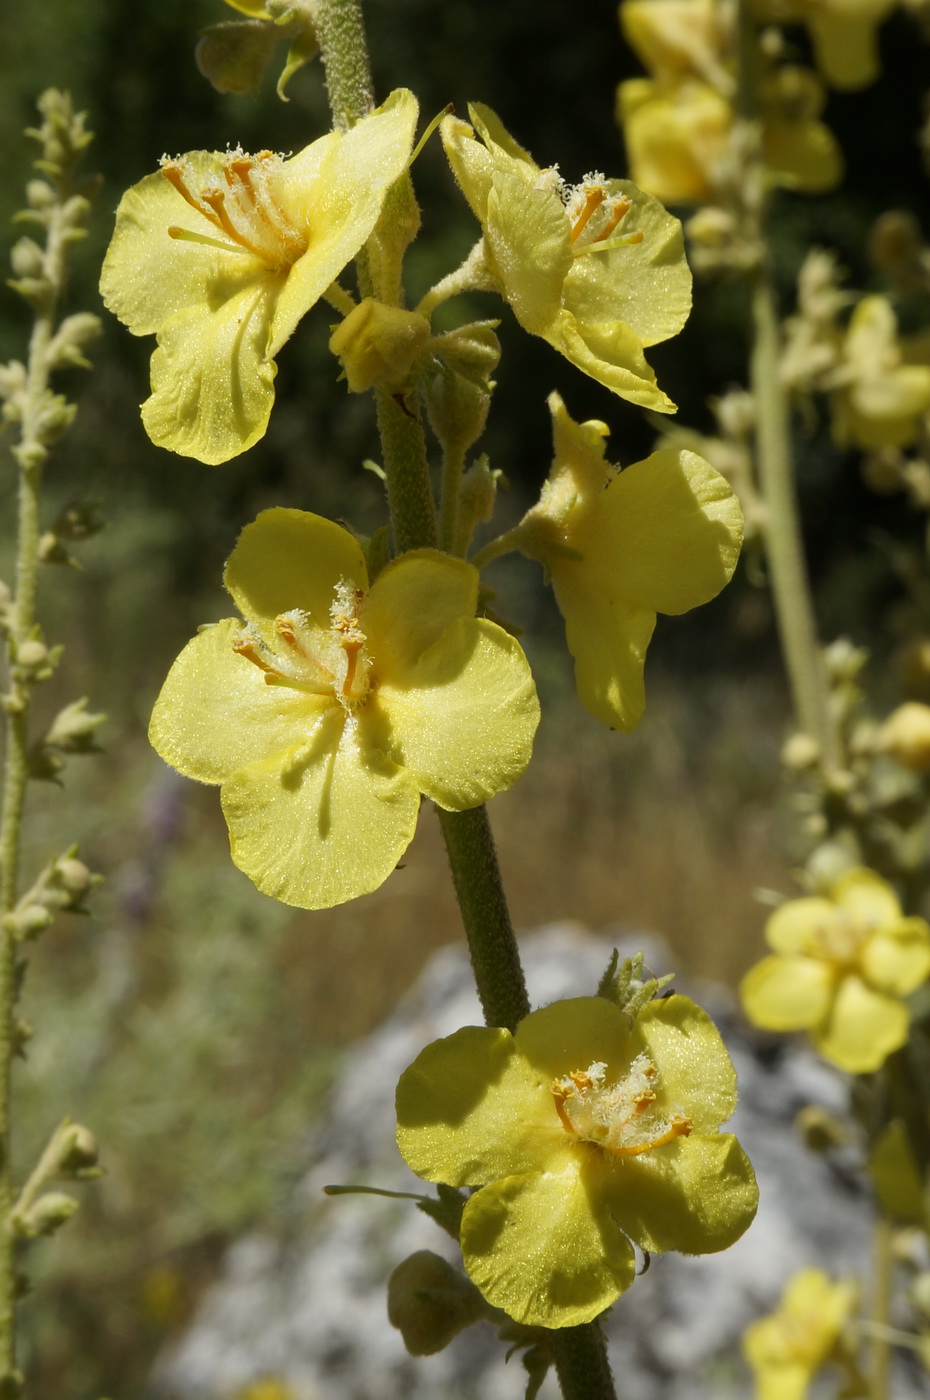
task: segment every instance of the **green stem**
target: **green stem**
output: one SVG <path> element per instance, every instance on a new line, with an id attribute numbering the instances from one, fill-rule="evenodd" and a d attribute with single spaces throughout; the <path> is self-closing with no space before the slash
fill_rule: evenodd
<path id="1" fill-rule="evenodd" d="M 766 267 L 756 270 L 752 291 L 753 346 L 751 356 L 751 384 L 757 412 L 757 459 L 760 485 L 766 508 L 764 537 L 780 639 L 788 675 L 796 718 L 800 728 L 818 742 L 827 770 L 839 768 L 841 760 L 838 739 L 830 711 L 828 686 L 822 651 L 818 636 L 804 556 L 793 474 L 789 408 L 779 376 L 780 333 L 771 278 Z"/>
<path id="2" fill-rule="evenodd" d="M 374 108 L 373 86 L 368 58 L 360 0 L 319 0 L 313 15 L 325 70 L 327 87 L 334 123 L 337 129 L 348 129 Z"/>
<path id="3" fill-rule="evenodd" d="M 614 1400 L 615 1391 L 604 1339 L 599 1323 L 595 1322 L 582 1326 L 562 1329 L 552 1332 L 550 1344 L 555 1358 L 556 1369 L 564 1400 Z"/>
<path id="4" fill-rule="evenodd" d="M 530 1007 L 516 941 L 504 891 L 494 843 L 486 808 L 482 806 L 467 811 L 453 812 L 437 809 L 467 938 L 476 985 L 487 1024 L 514 1030 L 518 1022 L 529 1013 Z"/>
<path id="5" fill-rule="evenodd" d="M 422 424 L 403 400 L 397 398 L 380 386 L 376 391 L 378 425 L 384 460 L 389 505 L 397 552 L 436 546 L 436 525 L 434 504 Z"/>
<path id="6" fill-rule="evenodd" d="M 892 1293 L 893 1274 L 892 1227 L 886 1219 L 878 1218 L 874 1226 L 873 1249 L 871 1319 L 868 1371 L 870 1400 L 888 1400 L 891 1352 L 888 1326 Z"/>
<path id="7" fill-rule="evenodd" d="M 439 530 L 439 546 L 447 552 L 457 553 L 457 548 L 460 486 L 465 464 L 465 451 L 453 447 L 444 451 L 440 505 Z"/>

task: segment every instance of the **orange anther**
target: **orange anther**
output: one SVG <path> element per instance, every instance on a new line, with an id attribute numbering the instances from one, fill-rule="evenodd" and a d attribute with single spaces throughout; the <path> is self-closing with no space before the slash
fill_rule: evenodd
<path id="1" fill-rule="evenodd" d="M 580 235 L 593 215 L 603 202 L 605 196 L 605 192 L 602 187 L 598 186 L 586 193 L 585 204 L 580 214 L 572 227 L 570 240 L 573 244 Z"/>

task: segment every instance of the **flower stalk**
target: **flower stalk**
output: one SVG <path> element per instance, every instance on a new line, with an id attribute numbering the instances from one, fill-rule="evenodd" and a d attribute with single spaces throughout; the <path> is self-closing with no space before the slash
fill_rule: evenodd
<path id="1" fill-rule="evenodd" d="M 440 819 L 485 1015 L 489 1023 L 513 1027 L 529 1008 L 520 959 L 505 897 L 486 809 L 482 806 L 462 812 L 441 812 Z M 396 402 L 383 389 L 378 391 L 378 417 L 393 529 L 398 551 L 433 546 L 436 540 L 435 507 L 422 428 L 405 404 Z M 347 125 L 365 114 L 372 105 L 371 82 L 359 0 L 321 0 L 317 25 L 333 116 L 337 125 Z M 575 1329 L 572 1343 L 558 1342 L 558 1375 L 565 1395 L 573 1400 L 613 1400 L 613 1389 L 601 1334 L 594 1324 Z"/>

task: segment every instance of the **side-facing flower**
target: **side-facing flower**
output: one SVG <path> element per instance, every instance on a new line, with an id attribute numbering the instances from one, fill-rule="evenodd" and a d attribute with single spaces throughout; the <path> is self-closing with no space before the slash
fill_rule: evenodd
<path id="1" fill-rule="evenodd" d="M 776 1312 L 752 1324 L 743 1335 L 743 1352 L 756 1376 L 756 1400 L 806 1400 L 809 1388 L 817 1373 L 836 1350 L 844 1329 L 858 1301 L 858 1288 L 853 1280 L 832 1281 L 822 1270 L 808 1269 L 795 1274 L 786 1287 Z"/>
<path id="2" fill-rule="evenodd" d="M 243 452 L 263 436 L 274 400 L 275 357 L 308 310 L 316 303 L 373 232 L 387 192 L 408 163 L 417 115 L 416 99 L 402 88 L 347 132 L 330 132 L 288 160 L 268 152 L 195 152 L 162 162 L 162 169 L 131 188 L 119 203 L 115 232 L 103 265 L 101 291 L 106 305 L 137 335 L 158 333 L 151 368 L 152 395 L 142 407 L 143 422 L 153 442 L 212 465 Z"/>
<path id="3" fill-rule="evenodd" d="M 466 1270 L 488 1301 L 524 1324 L 563 1328 L 591 1321 L 634 1282 L 634 1243 L 651 1252 L 709 1253 L 725 1249 L 743 1233 L 755 1215 L 758 1193 L 751 1166 L 734 1136 L 717 1131 L 736 1103 L 735 1074 L 718 1032 L 704 1011 L 678 995 L 649 1002 L 634 1018 L 603 997 L 579 998 L 556 1003 L 522 1019 L 514 1034 L 502 1029 L 467 1027 L 428 1046 L 402 1076 L 397 1091 L 398 1145 L 409 1166 L 425 1179 L 458 1187 L 479 1187 L 464 1206 L 460 1241 Z"/>
<path id="4" fill-rule="evenodd" d="M 242 534 L 226 567 L 225 583 L 246 622 L 231 618 L 201 630 L 176 660 L 154 709 L 149 733 L 154 747 L 177 771 L 204 782 L 220 784 L 234 861 L 262 891 L 286 903 L 308 908 L 326 908 L 372 890 L 386 880 L 413 836 L 422 792 L 446 810 L 470 809 L 513 782 L 527 765 L 540 711 L 531 675 L 520 646 L 497 625 L 474 617 L 478 574 L 465 562 L 431 550 L 411 551 L 388 564 L 370 587 L 361 546 L 344 528 L 308 512 L 278 508 L 263 512 Z"/>
<path id="5" fill-rule="evenodd" d="M 553 467 L 538 504 L 529 511 L 514 533 L 516 546 L 546 567 L 564 620 L 580 698 L 587 709 L 610 726 L 630 730 L 639 722 L 645 708 L 644 661 L 658 612 L 676 615 L 708 601 L 724 587 L 736 567 L 744 526 L 739 505 L 727 481 L 701 457 L 689 450 L 664 449 L 618 472 L 604 458 L 607 427 L 598 421 L 574 423 L 557 393 L 550 397 L 555 449 Z"/>
<path id="6" fill-rule="evenodd" d="M 658 387 L 643 350 L 680 332 L 691 306 L 691 277 L 685 258 L 681 226 L 658 202 L 628 182 L 590 174 L 578 186 L 568 187 L 555 168 L 540 169 L 489 109 L 477 103 L 468 107 L 473 127 L 454 117 L 446 117 L 440 129 L 451 167 L 483 231 L 475 283 L 496 291 L 509 303 L 522 327 L 546 340 L 577 367 L 626 399 L 659 412 L 674 412 L 674 405 Z"/>
<path id="7" fill-rule="evenodd" d="M 896 892 L 873 871 L 857 867 L 843 874 L 832 886 L 828 897 L 809 897 L 783 903 L 768 920 L 764 936 L 775 952 L 750 969 L 741 983 L 741 997 L 746 1013 L 755 1026 L 774 1031 L 808 1030 L 819 1053 L 840 1068 L 856 1074 L 874 1071 L 907 1040 L 911 1016 L 903 999 L 924 982 L 930 972 L 930 927 L 921 917 L 904 917 Z"/>
<path id="8" fill-rule="evenodd" d="M 927 365 L 903 363 L 903 354 L 897 331 L 897 321 L 890 302 L 884 296 L 874 295 L 863 298 L 851 317 L 842 350 L 842 360 L 834 376 L 835 390 L 832 400 L 834 437 L 840 445 L 854 444 L 862 448 L 903 447 L 915 441 L 921 416 L 930 409 L 930 369 Z"/>
<path id="9" fill-rule="evenodd" d="M 617 92 L 617 119 L 623 130 L 632 178 L 638 186 L 667 204 L 700 203 L 714 198 L 720 191 L 722 163 L 728 154 L 733 124 L 733 111 L 731 101 L 705 82 L 690 78 L 668 85 L 645 78 L 636 78 L 620 83 Z"/>

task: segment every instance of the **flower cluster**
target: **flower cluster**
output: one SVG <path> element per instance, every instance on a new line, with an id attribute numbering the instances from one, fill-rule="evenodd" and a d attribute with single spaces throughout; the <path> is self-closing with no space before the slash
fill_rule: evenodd
<path id="1" fill-rule="evenodd" d="M 843 1331 L 858 1301 L 858 1289 L 854 1282 L 847 1280 L 833 1281 L 820 1269 L 808 1269 L 798 1273 L 789 1281 L 777 1310 L 748 1327 L 743 1338 L 744 1353 L 755 1374 L 757 1400 L 804 1400 L 818 1372 L 837 1350 Z"/>
<path id="2" fill-rule="evenodd" d="M 592 1320 L 631 1286 L 635 1271 L 633 1243 L 652 1253 L 673 1250 L 696 1254 L 723 1250 L 743 1233 L 755 1215 L 758 1193 L 751 1166 L 734 1136 L 718 1132 L 737 1102 L 734 1070 L 716 1029 L 706 1014 L 686 997 L 675 995 L 648 1002 L 635 1017 L 602 996 L 561 1001 L 527 1016 L 513 1034 L 503 1029 L 467 1027 L 426 1047 L 401 1078 L 397 1091 L 398 1143 L 405 1160 L 420 1177 L 452 1186 L 476 1188 L 463 1209 L 460 1238 L 466 1270 L 487 1301 L 528 1326 L 568 1327 Z"/>
<path id="3" fill-rule="evenodd" d="M 651 75 L 621 82 L 617 95 L 617 115 L 625 137 L 632 175 L 637 184 L 668 203 L 728 203 L 728 188 L 739 181 L 744 152 L 737 130 L 734 36 L 727 12 L 718 0 L 623 0 L 619 11 L 624 35 Z M 815 192 L 833 188 L 842 179 L 842 156 L 832 133 L 819 119 L 826 97 L 816 74 L 793 64 L 768 63 L 760 91 L 762 159 L 771 179 L 796 189 Z"/>

